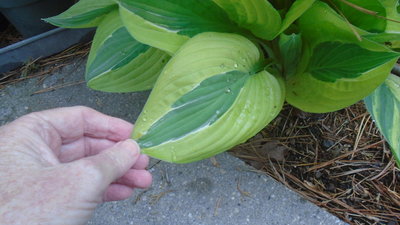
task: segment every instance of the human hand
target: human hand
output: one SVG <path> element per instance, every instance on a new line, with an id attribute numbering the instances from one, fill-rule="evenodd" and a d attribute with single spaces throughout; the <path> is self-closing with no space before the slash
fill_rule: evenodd
<path id="1" fill-rule="evenodd" d="M 89 108 L 83 107 L 69 107 L 50 110 L 28 114 L 0 128 L 0 224 L 85 224 L 90 218 L 96 206 L 104 201 L 124 200 L 132 194 L 134 188 L 146 188 L 150 186 L 152 179 L 151 174 L 145 170 L 149 161 L 148 157 L 140 154 L 139 147 L 133 140 L 129 140 L 133 125 L 123 120 L 107 116 Z"/>

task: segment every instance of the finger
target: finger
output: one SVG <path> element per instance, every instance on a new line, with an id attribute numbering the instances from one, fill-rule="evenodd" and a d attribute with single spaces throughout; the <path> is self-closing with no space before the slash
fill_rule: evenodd
<path id="1" fill-rule="evenodd" d="M 147 167 L 149 164 L 150 159 L 149 158 L 147 155 L 141 154 L 138 159 L 136 163 L 133 165 L 132 169 L 137 169 L 141 170 L 147 168 Z"/>
<path id="2" fill-rule="evenodd" d="M 152 182 L 152 176 L 148 171 L 144 170 L 140 170 L 130 169 L 129 171 L 115 182 L 116 183 L 128 186 L 132 188 L 140 188 L 144 189 L 150 187 Z"/>
<path id="3" fill-rule="evenodd" d="M 140 153 L 139 147 L 137 143 L 132 140 L 128 140 L 120 142 L 96 155 L 89 157 L 84 158 L 76 162 L 85 165 L 90 165 L 101 175 L 101 179 L 99 182 L 100 188 L 104 188 L 111 184 L 114 181 L 121 177 L 135 164 L 139 157 Z"/>
<path id="4" fill-rule="evenodd" d="M 133 189 L 127 186 L 119 184 L 111 184 L 107 189 L 103 197 L 103 201 L 118 201 L 127 199 L 132 195 L 133 191 Z"/>
<path id="5" fill-rule="evenodd" d="M 88 137 L 81 137 L 81 138 L 71 143 L 63 145 L 60 150 L 58 157 L 60 162 L 63 163 L 74 161 L 82 158 L 90 156 L 95 155 L 106 149 L 110 148 L 116 144 L 115 140 L 114 142 L 107 139 L 100 139 Z"/>
<path id="6" fill-rule="evenodd" d="M 44 125 L 38 126 L 38 129 L 45 127 L 53 128 L 52 132 L 56 132 L 61 138 L 63 144 L 72 142 L 84 136 L 107 139 L 114 141 L 120 141 L 129 138 L 133 128 L 133 125 L 123 120 L 103 114 L 87 107 L 78 106 L 74 107 L 61 108 L 43 111 L 30 114 L 30 116 L 38 118 L 38 123 L 48 123 Z M 43 136 L 49 144 L 52 142 L 51 136 L 46 133 Z M 45 129 L 44 131 L 51 130 L 49 129 Z M 39 132 L 43 132 L 43 128 L 42 130 Z"/>

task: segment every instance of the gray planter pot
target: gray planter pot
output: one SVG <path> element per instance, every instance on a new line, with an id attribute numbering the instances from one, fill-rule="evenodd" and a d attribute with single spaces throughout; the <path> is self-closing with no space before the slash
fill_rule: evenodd
<path id="1" fill-rule="evenodd" d="M 54 28 L 55 27 L 41 20 L 43 18 L 54 16 L 64 11 L 70 7 L 75 1 L 73 0 L 0 0 L 0 11 L 15 27 L 25 38 L 33 36 L 44 32 Z"/>
<path id="2" fill-rule="evenodd" d="M 93 37 L 95 31 L 93 28 L 87 29 L 73 29 L 57 28 L 24 40 L 0 49 L 0 79 L 3 73 L 16 68 L 33 59 L 48 57 L 61 51 L 77 43 L 90 41 Z"/>

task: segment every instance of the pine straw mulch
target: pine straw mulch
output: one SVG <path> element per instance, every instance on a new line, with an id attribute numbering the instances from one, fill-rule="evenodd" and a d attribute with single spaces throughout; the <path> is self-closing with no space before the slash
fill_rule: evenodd
<path id="1" fill-rule="evenodd" d="M 34 78 L 40 78 L 38 82 L 42 82 L 47 76 L 55 72 L 79 58 L 83 58 L 88 55 L 91 43 L 84 43 L 75 45 L 61 52 L 50 57 L 45 58 L 41 59 L 41 58 L 34 59 L 28 62 L 23 66 L 17 69 L 1 74 L 0 75 L 0 89 L 4 88 L 7 85 L 22 81 L 27 79 Z"/>
<path id="2" fill-rule="evenodd" d="M 268 174 L 312 202 L 326 209 L 350 224 L 386 224 L 395 225 L 400 223 L 400 170 L 395 167 L 395 163 L 389 149 L 371 120 L 362 103 L 337 112 L 326 114 L 307 114 L 287 105 L 277 118 L 267 127 L 248 142 L 237 147 L 231 152 L 236 156 L 243 159 L 258 170 Z M 7 85 L 31 78 L 40 77 L 39 82 L 48 75 L 60 69 L 77 58 L 87 57 L 90 43 L 74 46 L 60 53 L 45 59 L 37 59 L 16 70 L 0 75 L 0 89 Z"/>
<path id="3" fill-rule="evenodd" d="M 269 175 L 317 205 L 324 208 L 350 224 L 386 224 L 395 225 L 400 223 L 400 171 L 396 166 L 390 150 L 372 121 L 362 102 L 337 112 L 324 114 L 311 114 L 302 112 L 286 104 L 281 114 L 273 122 L 257 135 L 247 142 L 233 149 L 232 153 L 257 169 Z"/>

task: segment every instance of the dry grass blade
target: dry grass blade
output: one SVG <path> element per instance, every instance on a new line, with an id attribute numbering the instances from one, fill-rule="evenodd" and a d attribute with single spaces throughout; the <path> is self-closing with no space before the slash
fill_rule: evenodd
<path id="1" fill-rule="evenodd" d="M 363 13 L 374 16 L 378 18 L 394 22 L 399 23 L 400 23 L 400 21 L 399 21 L 382 16 L 378 15 L 379 13 L 375 11 L 369 10 L 360 6 L 350 2 L 346 0 L 340 0 L 340 1 L 353 8 Z"/>
<path id="2" fill-rule="evenodd" d="M 56 90 L 62 88 L 78 85 L 84 83 L 85 83 L 84 79 L 83 81 L 81 81 L 69 83 L 58 85 L 51 87 L 40 90 L 33 93 L 30 95 L 34 95 L 48 92 Z"/>
<path id="3" fill-rule="evenodd" d="M 340 1 L 357 10 L 364 13 L 372 15 L 377 15 L 378 13 L 374 11 L 366 9 L 360 6 L 350 2 L 346 0 L 340 0 Z"/>
<path id="4" fill-rule="evenodd" d="M 350 22 L 339 8 L 330 0 L 329 1 L 339 13 L 343 18 L 346 22 L 347 24 L 355 35 L 359 41 L 362 41 L 362 37 L 361 36 L 355 28 Z"/>
<path id="5" fill-rule="evenodd" d="M 163 192 L 162 192 L 158 194 L 152 195 L 151 194 L 149 204 L 154 205 L 160 201 L 162 197 L 163 198 L 166 194 L 173 192 L 175 191 L 173 190 L 168 190 Z"/>
<path id="6" fill-rule="evenodd" d="M 219 209 L 221 205 L 222 197 L 220 197 L 216 202 L 214 210 L 214 214 L 212 215 L 217 216 L 218 214 L 218 209 Z"/>
<path id="7" fill-rule="evenodd" d="M 251 193 L 246 191 L 242 190 L 240 186 L 241 179 L 239 178 L 237 181 L 237 189 L 243 198 L 244 197 L 251 197 Z"/>

